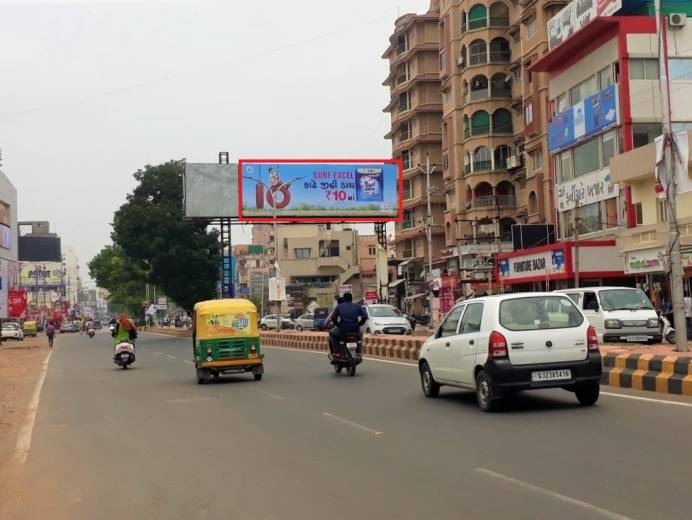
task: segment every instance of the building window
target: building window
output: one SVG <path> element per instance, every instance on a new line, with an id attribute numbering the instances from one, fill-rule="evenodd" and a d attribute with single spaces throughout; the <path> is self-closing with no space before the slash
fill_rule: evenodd
<path id="1" fill-rule="evenodd" d="M 532 167 L 534 171 L 537 170 L 541 170 L 543 166 L 542 150 L 534 150 L 530 152 L 531 159 L 532 161 Z"/>
<path id="2" fill-rule="evenodd" d="M 571 157 L 571 152 L 569 150 L 555 156 L 555 165 L 557 180 L 558 183 L 563 183 L 569 181 L 573 179 L 573 171 Z"/>
<path id="3" fill-rule="evenodd" d="M 446 69 L 446 53 L 444 49 L 442 49 L 439 54 L 439 70 L 444 72 Z"/>
<path id="4" fill-rule="evenodd" d="M 668 210 L 667 201 L 664 199 L 657 199 L 657 210 L 658 222 L 664 223 L 668 221 Z"/>
<path id="5" fill-rule="evenodd" d="M 599 88 L 601 90 L 614 83 L 613 78 L 613 69 L 610 65 L 602 69 L 597 73 Z"/>
<path id="6" fill-rule="evenodd" d="M 653 59 L 647 58 L 633 58 L 629 60 L 630 70 L 630 79 L 635 80 L 654 80 L 659 78 L 659 67 L 658 60 L 654 58 Z"/>
<path id="7" fill-rule="evenodd" d="M 555 98 L 555 102 L 556 114 L 562 113 L 569 107 L 568 96 L 566 91 Z"/>
<path id="8" fill-rule="evenodd" d="M 660 135 L 662 135 L 662 127 L 660 123 L 635 123 L 632 125 L 633 139 L 633 147 L 636 148 L 641 147 L 654 142 L 655 138 Z"/>
<path id="9" fill-rule="evenodd" d="M 411 138 L 412 137 L 411 126 L 411 122 L 409 121 L 405 123 L 400 127 L 399 137 L 400 141 L 405 141 Z"/>
<path id="10" fill-rule="evenodd" d="M 598 90 L 596 76 L 594 75 L 571 88 L 570 93 L 571 105 L 573 106 L 590 96 L 594 95 Z"/>
<path id="11" fill-rule="evenodd" d="M 340 256 L 339 245 L 339 240 L 329 240 L 331 241 L 319 240 L 320 257 L 336 257 Z"/>
<path id="12" fill-rule="evenodd" d="M 533 124 L 533 105 L 531 101 L 530 103 L 526 104 L 524 109 L 525 125 L 529 125 Z"/>
<path id="13" fill-rule="evenodd" d="M 671 81 L 692 80 L 692 59 L 684 59 L 677 58 L 668 60 L 669 78 Z"/>
<path id="14" fill-rule="evenodd" d="M 410 150 L 406 150 L 402 152 L 402 166 L 404 170 L 409 170 L 412 166 L 412 153 Z"/>
<path id="15" fill-rule="evenodd" d="M 473 41 L 469 46 L 469 64 L 473 66 L 487 63 L 487 43 L 483 40 L 479 39 Z"/>
<path id="16" fill-rule="evenodd" d="M 671 126 L 673 132 L 674 131 L 675 132 L 683 130 L 692 130 L 692 122 L 673 122 Z"/>
<path id="17" fill-rule="evenodd" d="M 444 154 L 442 158 L 443 160 L 443 170 L 446 171 L 449 169 L 449 162 L 448 155 L 446 154 Z"/>
<path id="18" fill-rule="evenodd" d="M 469 10 L 468 21 L 468 29 L 471 30 L 482 28 L 487 26 L 487 10 L 485 6 L 481 4 L 476 4 Z"/>
<path id="19" fill-rule="evenodd" d="M 398 107 L 399 112 L 403 112 L 408 111 L 411 107 L 411 98 L 410 91 L 407 91 L 400 94 L 399 99 L 399 109 Z"/>
<path id="20" fill-rule="evenodd" d="M 597 203 L 588 204 L 578 208 L 578 214 L 580 218 L 581 224 L 580 232 L 589 233 L 602 230 L 604 226 L 604 219 L 602 213 L 601 202 L 595 202 Z"/>
<path id="21" fill-rule="evenodd" d="M 530 39 L 532 37 L 536 34 L 536 21 L 535 17 L 530 17 L 526 22 L 527 35 Z"/>
<path id="22" fill-rule="evenodd" d="M 295 249 L 294 250 L 295 258 L 310 258 L 310 248 L 297 248 Z"/>
<path id="23" fill-rule="evenodd" d="M 634 209 L 636 225 L 643 225 L 643 209 L 641 201 L 633 204 L 633 209 Z"/>
<path id="24" fill-rule="evenodd" d="M 397 53 L 401 54 L 402 53 L 407 51 L 408 49 L 408 39 L 407 34 L 404 34 L 397 37 Z"/>
<path id="25" fill-rule="evenodd" d="M 600 156 L 599 151 L 600 139 L 593 139 L 573 148 L 574 168 L 574 177 L 576 178 L 590 173 L 600 169 Z"/>
<path id="26" fill-rule="evenodd" d="M 602 135 L 602 163 L 603 167 L 609 166 L 610 159 L 618 153 L 617 140 L 617 132 L 618 131 L 614 130 Z"/>
<path id="27" fill-rule="evenodd" d="M 368 254 L 371 256 L 375 256 L 376 254 L 376 246 L 374 245 L 369 245 L 368 248 Z"/>

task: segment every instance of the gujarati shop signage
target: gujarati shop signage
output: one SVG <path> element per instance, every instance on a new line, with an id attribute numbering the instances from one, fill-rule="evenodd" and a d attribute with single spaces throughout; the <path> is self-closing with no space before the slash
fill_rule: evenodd
<path id="1" fill-rule="evenodd" d="M 617 197 L 619 193 L 618 185 L 613 183 L 608 167 L 598 172 L 580 177 L 571 181 L 556 185 L 556 195 L 558 211 L 563 212 L 571 210 L 579 206 L 581 207 L 593 203 Z"/>
<path id="2" fill-rule="evenodd" d="M 566 274 L 565 253 L 563 249 L 550 251 L 500 260 L 498 264 L 500 278 L 507 280 L 545 275 Z"/>
<path id="3" fill-rule="evenodd" d="M 611 16 L 622 8 L 622 0 L 574 0 L 561 10 L 552 18 L 548 22 L 547 26 L 548 30 L 549 48 L 551 50 L 568 40 L 573 34 L 588 24 L 597 17 Z"/>

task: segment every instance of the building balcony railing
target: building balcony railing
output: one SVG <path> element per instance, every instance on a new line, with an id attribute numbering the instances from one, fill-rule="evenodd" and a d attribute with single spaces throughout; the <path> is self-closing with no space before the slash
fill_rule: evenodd
<path id="1" fill-rule="evenodd" d="M 507 51 L 490 51 L 490 63 L 509 63 L 511 58 L 511 53 L 508 49 Z"/>
<path id="2" fill-rule="evenodd" d="M 512 208 L 516 207 L 516 197 L 513 195 L 501 195 L 497 196 L 486 196 L 476 197 L 473 203 L 473 207 L 478 208 L 490 208 L 497 207 Z"/>
<path id="3" fill-rule="evenodd" d="M 486 64 L 487 62 L 487 55 L 484 51 L 483 53 L 475 54 L 470 54 L 469 59 L 469 65 L 472 66 Z"/>
<path id="4" fill-rule="evenodd" d="M 484 160 L 480 161 L 474 161 L 473 166 L 474 173 L 475 172 L 492 170 L 492 161 L 490 160 Z"/>
<path id="5" fill-rule="evenodd" d="M 489 26 L 492 27 L 509 27 L 509 17 L 497 16 L 490 16 L 489 21 Z"/>
<path id="6" fill-rule="evenodd" d="M 487 18 L 483 17 L 484 18 L 480 18 L 468 21 L 468 30 L 473 30 L 483 28 L 487 26 Z"/>

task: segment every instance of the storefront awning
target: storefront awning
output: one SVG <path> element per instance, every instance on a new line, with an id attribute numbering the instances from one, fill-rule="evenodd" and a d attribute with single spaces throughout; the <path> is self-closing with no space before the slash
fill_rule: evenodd
<path id="1" fill-rule="evenodd" d="M 405 281 L 405 279 L 399 279 L 395 281 L 390 283 L 388 286 L 390 288 L 394 288 Z"/>
<path id="2" fill-rule="evenodd" d="M 404 298 L 405 301 L 408 301 L 428 296 L 428 293 L 418 293 Z"/>

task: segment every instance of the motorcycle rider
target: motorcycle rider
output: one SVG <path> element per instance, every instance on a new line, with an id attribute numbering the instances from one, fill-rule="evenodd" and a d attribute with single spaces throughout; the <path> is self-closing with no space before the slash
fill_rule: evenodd
<path id="1" fill-rule="evenodd" d="M 131 342 L 134 348 L 134 342 L 137 337 L 137 333 L 136 328 L 125 313 L 121 313 L 115 325 L 115 329 L 111 333 L 114 339 L 114 344 L 117 345 L 123 342 Z"/>
<path id="2" fill-rule="evenodd" d="M 347 292 L 342 297 L 343 301 L 339 303 L 330 315 L 331 321 L 335 326 L 330 330 L 329 337 L 330 350 L 335 357 L 340 356 L 338 344 L 341 337 L 347 333 L 358 333 L 360 336 L 360 328 L 367 320 L 367 314 L 362 306 L 353 302 L 352 294 Z"/>

